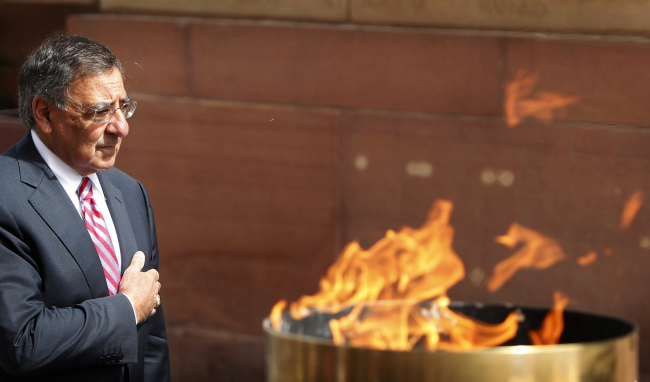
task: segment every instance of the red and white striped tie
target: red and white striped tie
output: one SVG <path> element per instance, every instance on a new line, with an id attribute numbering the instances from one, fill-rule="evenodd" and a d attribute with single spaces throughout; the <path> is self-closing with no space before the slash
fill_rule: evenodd
<path id="1" fill-rule="evenodd" d="M 111 239 L 104 219 L 93 198 L 92 183 L 89 177 L 84 177 L 77 191 L 82 207 L 82 212 L 86 227 L 89 233 L 101 261 L 109 292 L 109 295 L 117 294 L 120 280 L 120 273 L 117 259 Z"/>

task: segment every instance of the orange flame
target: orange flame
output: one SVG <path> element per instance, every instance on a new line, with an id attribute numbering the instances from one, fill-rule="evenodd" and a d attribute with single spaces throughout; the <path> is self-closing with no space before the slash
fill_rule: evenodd
<path id="1" fill-rule="evenodd" d="M 515 337 L 520 318 L 517 312 L 513 312 L 500 324 L 491 324 L 483 323 L 455 312 L 448 308 L 450 300 L 445 295 L 432 302 L 430 308 L 424 308 L 417 304 L 392 305 L 391 303 L 370 306 L 356 305 L 350 314 L 340 319 L 330 320 L 334 343 L 338 345 L 365 346 L 379 349 L 408 350 L 420 342 L 428 350 L 441 349 L 468 350 L 480 347 L 495 346 Z"/>
<path id="2" fill-rule="evenodd" d="M 545 345 L 556 344 L 559 340 L 564 328 L 563 312 L 569 302 L 569 298 L 560 291 L 555 291 L 553 296 L 554 298 L 554 307 L 549 312 L 545 318 L 540 329 L 536 331 L 529 331 L 529 335 L 534 345 Z"/>
<path id="3" fill-rule="evenodd" d="M 624 229 L 628 228 L 631 224 L 633 220 L 636 216 L 642 204 L 643 204 L 644 196 L 642 191 L 637 189 L 631 197 L 627 201 L 622 213 L 620 223 L 620 228 Z"/>
<path id="4" fill-rule="evenodd" d="M 446 342 L 434 342 L 430 340 L 427 344 L 430 350 L 437 348 L 443 349 L 466 350 L 478 347 L 489 347 L 498 345 L 512 338 L 516 335 L 517 330 L 520 319 L 519 314 L 515 311 L 511 312 L 501 324 L 489 324 L 481 322 L 452 311 L 448 308 L 449 300 L 445 297 L 446 301 L 439 305 L 439 309 L 448 319 L 440 323 L 441 331 L 448 334 L 449 340 Z"/>
<path id="5" fill-rule="evenodd" d="M 519 319 L 517 314 L 513 313 L 502 323 L 497 325 L 482 323 L 461 315 L 448 308 L 449 300 L 446 295 L 447 290 L 465 277 L 464 265 L 452 248 L 454 229 L 448 224 L 454 204 L 448 201 L 438 200 L 434 204 L 425 224 L 419 229 L 404 227 L 398 232 L 390 231 L 368 250 L 363 250 L 356 241 L 346 246 L 339 257 L 321 280 L 319 292 L 311 296 L 304 296 L 290 305 L 289 312 L 294 319 L 304 318 L 314 310 L 326 313 L 336 313 L 351 307 L 350 313 L 340 318 L 332 319 L 329 323 L 334 343 L 394 350 L 409 350 L 418 343 L 430 349 L 449 347 L 464 349 L 480 346 L 491 346 L 503 343 L 515 335 Z M 273 328 L 280 327 L 282 310 L 285 306 L 282 301 L 274 307 L 271 317 Z"/>
<path id="6" fill-rule="evenodd" d="M 465 277 L 464 265 L 451 247 L 454 233 L 453 228 L 447 224 L 453 208 L 452 202 L 439 200 L 435 202 L 427 221 L 421 229 L 404 228 L 399 232 L 390 231 L 368 250 L 363 250 L 356 241 L 346 246 L 337 260 L 328 270 L 326 276 L 321 279 L 319 292 L 312 296 L 304 296 L 290 306 L 291 316 L 297 319 L 304 317 L 310 307 L 317 307 L 332 312 L 341 310 L 348 306 L 363 302 L 383 300 L 404 300 L 421 301 L 444 295 L 449 288 Z"/>
<path id="7" fill-rule="evenodd" d="M 583 266 L 587 266 L 593 263 L 597 260 L 598 256 L 599 255 L 595 252 L 589 252 L 589 253 L 585 255 L 578 258 L 577 261 L 578 265 Z"/>
<path id="8" fill-rule="evenodd" d="M 284 300 L 280 300 L 274 306 L 271 311 L 270 316 L 270 322 L 272 327 L 276 330 L 280 330 L 280 328 L 282 320 L 282 311 L 286 308 L 287 304 L 288 303 Z"/>
<path id="9" fill-rule="evenodd" d="M 450 301 L 446 294 L 448 289 L 465 277 L 464 265 L 452 248 L 454 229 L 448 224 L 454 204 L 444 200 L 436 200 L 425 224 L 419 229 L 404 227 L 398 232 L 389 230 L 384 237 L 366 251 L 356 242 L 349 244 L 321 280 L 319 292 L 311 296 L 304 296 L 289 305 L 289 312 L 293 319 L 299 320 L 315 312 L 336 314 L 349 310 L 346 315 L 330 319 L 329 324 L 334 344 L 408 351 L 417 345 L 430 349 L 444 349 L 465 350 L 499 345 L 514 337 L 521 319 L 519 311 L 512 311 L 501 324 L 483 323 L 449 309 Z M 495 274 L 488 284 L 488 288 L 495 291 L 520 268 L 534 267 L 540 269 L 547 268 L 566 257 L 557 242 L 534 231 L 514 223 L 510 228 L 508 234 L 497 238 L 497 242 L 512 248 L 523 245 L 513 256 L 495 267 Z M 546 316 L 542 329 L 529 333 L 536 343 L 551 343 L 559 338 L 563 327 L 562 310 L 567 303 L 556 294 L 556 307 Z M 272 327 L 279 330 L 287 303 L 283 300 L 274 305 L 270 317 Z"/>
<path id="10" fill-rule="evenodd" d="M 524 70 L 519 70 L 516 75 L 514 80 L 506 85 L 504 107 L 508 126 L 513 127 L 517 126 L 523 118 L 530 116 L 547 121 L 552 120 L 554 111 L 574 103 L 578 101 L 579 97 L 568 97 L 559 92 L 537 91 L 533 97 L 525 98 L 531 95 L 539 77 L 537 74 L 527 75 Z"/>
<path id="11" fill-rule="evenodd" d="M 558 262 L 566 259 L 566 255 L 557 241 L 516 223 L 512 223 L 506 235 L 497 237 L 495 241 L 508 247 L 513 248 L 520 244 L 524 245 L 511 256 L 497 264 L 494 268 L 494 274 L 487 283 L 487 289 L 492 292 L 496 291 L 518 271 L 523 268 L 527 268 L 546 269 Z"/>

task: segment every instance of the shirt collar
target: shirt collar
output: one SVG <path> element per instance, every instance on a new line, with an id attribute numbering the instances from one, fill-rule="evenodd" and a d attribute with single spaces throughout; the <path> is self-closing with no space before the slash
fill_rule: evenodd
<path id="1" fill-rule="evenodd" d="M 30 132 L 37 150 L 48 166 L 52 171 L 61 184 L 68 195 L 75 195 L 83 177 L 50 150 L 40 139 L 33 129 Z M 103 192 L 96 173 L 88 175 L 93 184 L 93 190 L 96 198 L 97 196 L 97 191 L 103 196 Z"/>

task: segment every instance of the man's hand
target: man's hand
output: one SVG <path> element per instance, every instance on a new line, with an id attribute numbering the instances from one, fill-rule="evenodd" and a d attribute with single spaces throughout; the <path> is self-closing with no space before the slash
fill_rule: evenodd
<path id="1" fill-rule="evenodd" d="M 118 294 L 125 294 L 130 300 L 134 307 L 138 324 L 144 322 L 156 312 L 156 305 L 157 297 L 162 285 L 158 282 L 159 274 L 154 268 L 146 272 L 141 272 L 145 261 L 145 257 L 143 253 L 139 251 L 135 253 L 129 266 L 125 271 L 120 283 Z"/>

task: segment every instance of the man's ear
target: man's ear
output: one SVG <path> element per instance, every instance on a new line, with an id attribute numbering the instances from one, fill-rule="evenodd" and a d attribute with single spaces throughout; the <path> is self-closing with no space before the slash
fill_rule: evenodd
<path id="1" fill-rule="evenodd" d="M 43 133 L 48 134 L 52 131 L 51 120 L 51 113 L 54 106 L 52 105 L 40 96 L 37 96 L 32 103 L 32 108 L 34 117 L 36 124 L 40 129 Z"/>

